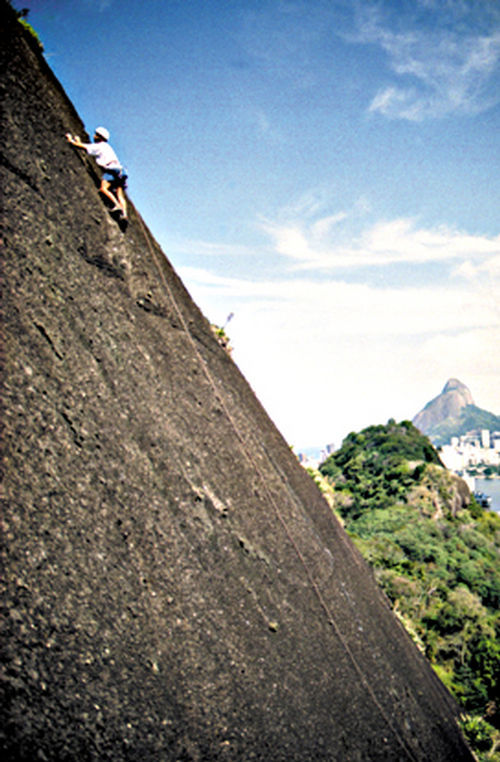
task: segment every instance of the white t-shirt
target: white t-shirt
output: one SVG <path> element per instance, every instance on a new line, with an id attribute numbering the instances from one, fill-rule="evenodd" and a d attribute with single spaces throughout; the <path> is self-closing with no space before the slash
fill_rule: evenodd
<path id="1" fill-rule="evenodd" d="M 104 141 L 100 141 L 96 143 L 86 144 L 85 145 L 87 153 L 94 157 L 98 166 L 99 166 L 105 169 L 120 169 L 121 165 L 113 149 L 110 144 Z"/>

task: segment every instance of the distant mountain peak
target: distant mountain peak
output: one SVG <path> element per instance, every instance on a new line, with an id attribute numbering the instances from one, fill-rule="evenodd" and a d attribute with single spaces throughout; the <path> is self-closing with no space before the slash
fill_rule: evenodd
<path id="1" fill-rule="evenodd" d="M 474 429 L 489 428 L 497 428 L 499 419 L 493 414 L 476 407 L 471 393 L 467 386 L 455 378 L 450 378 L 446 383 L 441 393 L 429 402 L 425 406 L 413 419 L 413 423 L 420 431 L 428 436 L 435 445 L 439 446 L 449 441 L 452 436 L 458 436 Z"/>
<path id="2" fill-rule="evenodd" d="M 435 426 L 441 424 L 445 419 L 457 417 L 462 409 L 468 405 L 475 405 L 470 391 L 467 386 L 455 378 L 450 378 L 445 385 L 442 392 L 436 397 L 426 404 L 424 408 L 417 414 L 413 420 L 414 425 L 424 433 L 430 435 Z"/>
<path id="3" fill-rule="evenodd" d="M 446 394 L 450 392 L 458 391 L 471 400 L 465 404 L 474 404 L 471 393 L 467 386 L 459 380 L 455 378 L 450 378 L 444 386 L 442 394 Z"/>

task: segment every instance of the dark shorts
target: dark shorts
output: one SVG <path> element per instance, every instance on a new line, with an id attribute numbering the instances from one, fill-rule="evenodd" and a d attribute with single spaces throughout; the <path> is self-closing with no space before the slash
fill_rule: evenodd
<path id="1" fill-rule="evenodd" d="M 122 169 L 109 169 L 103 172 L 103 180 L 104 180 L 110 183 L 112 190 L 120 187 L 125 190 L 127 187 L 127 175 L 126 170 Z"/>

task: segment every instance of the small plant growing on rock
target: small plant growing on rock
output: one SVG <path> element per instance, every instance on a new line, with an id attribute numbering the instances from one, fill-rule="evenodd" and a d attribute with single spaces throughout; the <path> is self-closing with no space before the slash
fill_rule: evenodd
<path id="1" fill-rule="evenodd" d="M 217 339 L 218 343 L 223 347 L 226 352 L 230 355 L 232 351 L 232 347 L 230 345 L 230 340 L 225 330 L 227 325 L 234 316 L 234 313 L 230 313 L 223 326 L 218 326 L 214 324 L 211 324 L 212 331 Z"/>
<path id="2" fill-rule="evenodd" d="M 25 8 L 16 12 L 19 22 L 27 33 L 27 38 L 31 44 L 40 51 L 43 52 L 44 48 L 43 43 L 42 43 L 38 34 L 32 26 L 27 20 L 29 9 Z"/>

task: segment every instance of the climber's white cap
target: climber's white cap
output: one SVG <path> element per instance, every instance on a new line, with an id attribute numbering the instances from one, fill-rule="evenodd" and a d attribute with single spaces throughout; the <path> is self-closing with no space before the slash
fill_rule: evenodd
<path id="1" fill-rule="evenodd" d="M 102 127 L 97 127 L 95 130 L 95 134 L 107 141 L 109 140 L 110 134 L 108 130 L 106 128 Z"/>

